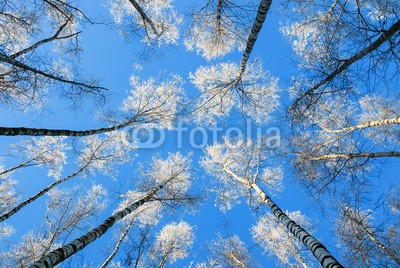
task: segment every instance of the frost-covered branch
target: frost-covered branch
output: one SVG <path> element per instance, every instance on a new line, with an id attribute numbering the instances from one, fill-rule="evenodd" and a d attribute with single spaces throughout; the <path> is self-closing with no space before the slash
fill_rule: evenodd
<path id="1" fill-rule="evenodd" d="M 132 225 L 133 219 L 135 218 L 132 218 L 129 222 L 125 229 L 118 240 L 113 250 L 109 255 L 105 261 L 101 264 L 100 268 L 105 268 L 110 263 L 117 253 L 123 241 L 127 235 Z"/>
<path id="2" fill-rule="evenodd" d="M 132 33 L 138 32 L 141 37 L 142 41 L 150 45 L 158 44 L 160 46 L 164 44 L 176 44 L 179 38 L 179 31 L 178 27 L 182 23 L 182 19 L 176 12 L 171 1 L 158 0 L 154 1 L 144 0 L 145 1 L 127 0 L 110 0 L 108 1 L 110 12 L 114 19 L 114 22 L 127 32 Z"/>
<path id="3" fill-rule="evenodd" d="M 218 117 L 227 117 L 230 111 L 235 108 L 253 119 L 259 124 L 268 122 L 271 118 L 271 114 L 279 104 L 277 93 L 279 92 L 278 79 L 269 75 L 269 73 L 263 70 L 260 62 L 254 62 L 248 65 L 238 81 L 239 66 L 232 63 L 223 63 L 207 67 L 200 67 L 195 72 L 190 74 L 191 81 L 200 92 L 199 98 L 195 101 L 193 113 L 195 121 L 201 124 L 210 125 L 216 121 Z"/>
<path id="4" fill-rule="evenodd" d="M 224 56 L 235 49 L 242 50 L 245 48 L 246 37 L 250 31 L 252 20 L 253 22 L 251 11 L 257 8 L 250 3 L 238 3 L 227 0 L 209 0 L 206 5 L 192 15 L 192 21 L 185 40 L 185 45 L 188 50 L 195 51 L 208 60 Z"/>
<path id="5" fill-rule="evenodd" d="M 218 237 L 207 244 L 208 246 L 208 250 L 210 253 L 210 258 L 207 262 L 206 266 L 219 267 L 224 267 L 247 268 L 256 266 L 253 261 L 248 250 L 245 245 L 240 239 L 237 235 L 232 235 L 225 238 L 218 234 Z M 201 267 L 200 265 L 195 267 Z"/>
<path id="6" fill-rule="evenodd" d="M 346 257 L 350 264 L 354 264 L 373 266 L 379 263 L 381 264 L 389 260 L 388 266 L 395 263 L 400 264 L 400 260 L 398 256 L 399 250 L 398 242 L 396 242 L 396 238 L 398 235 L 397 220 L 395 220 L 394 225 L 388 225 L 386 233 L 381 229 L 386 225 L 384 224 L 374 225 L 372 215 L 373 211 L 357 209 L 350 207 L 343 207 L 341 210 L 341 216 L 337 222 L 337 231 L 340 243 L 342 244 L 349 253 Z"/>
<path id="7" fill-rule="evenodd" d="M 53 189 L 49 194 L 49 199 L 46 204 L 46 213 L 45 217 L 46 223 L 43 231 L 39 229 L 34 232 L 31 231 L 24 235 L 20 243 L 10 248 L 9 252 L 0 252 L 0 265 L 4 267 L 28 267 L 29 264 L 39 259 L 50 251 L 62 245 L 66 239 L 78 229 L 85 228 L 90 225 L 88 221 L 98 214 L 105 207 L 104 198 L 107 195 L 105 189 L 98 185 L 94 185 L 88 189 L 82 190 L 82 186 L 77 186 L 70 189 Z"/>
<path id="8" fill-rule="evenodd" d="M 87 80 L 80 77 L 77 63 L 78 53 L 81 49 L 78 44 L 80 31 L 79 25 L 80 18 L 85 16 L 79 8 L 73 6 L 71 1 L 59 1 L 47 0 L 29 3 L 22 1 L 5 2 L 0 12 L 0 27 L 1 31 L 0 38 L 0 79 L 1 99 L 3 103 L 19 104 L 24 108 L 31 106 L 42 107 L 45 95 L 57 93 L 68 95 L 74 98 L 78 98 L 85 92 L 101 98 L 106 88 L 101 86 L 94 80 Z M 53 51 L 42 48 L 50 45 L 53 47 Z"/>
<path id="9" fill-rule="evenodd" d="M 370 94 L 360 97 L 356 101 L 343 99 L 326 93 L 324 98 L 315 103 L 314 107 L 304 115 L 302 122 L 297 124 L 292 137 L 291 146 L 296 157 L 294 163 L 299 179 L 303 184 L 316 190 L 320 193 L 329 190 L 340 192 L 346 188 L 367 183 L 370 178 L 366 175 L 371 173 L 374 164 L 378 161 L 388 161 L 399 156 L 399 142 L 398 138 L 399 124 L 399 102 L 395 99 Z"/>
<path id="10" fill-rule="evenodd" d="M 226 139 L 225 143 L 207 147 L 207 157 L 201 162 L 207 173 L 211 174 L 215 177 L 220 180 L 220 183 L 229 184 L 230 189 L 237 188 L 233 182 L 235 181 L 244 187 L 252 190 L 258 195 L 260 202 L 265 203 L 270 209 L 273 214 L 287 230 L 303 243 L 312 253 L 318 261 L 324 267 L 343 267 L 318 240 L 314 237 L 302 227 L 291 219 L 287 214 L 283 212 L 271 198 L 260 188 L 261 182 L 255 182 L 250 180 L 248 173 L 239 175 L 247 167 L 243 167 L 243 160 L 247 158 L 254 158 L 258 161 L 258 154 L 254 153 L 263 148 L 263 143 L 258 144 L 253 142 L 245 141 L 238 139 Z M 268 181 L 268 176 L 273 184 L 274 181 L 274 174 L 266 169 L 266 177 L 264 180 Z M 255 165 L 250 165 L 255 168 Z"/>
<path id="11" fill-rule="evenodd" d="M 130 161 L 130 157 L 129 155 L 133 148 L 123 146 L 121 142 L 118 139 L 118 133 L 112 133 L 102 140 L 96 137 L 86 140 L 85 145 L 86 145 L 79 156 L 80 164 L 78 169 L 67 176 L 59 179 L 49 185 L 17 205 L 0 216 L 0 222 L 7 219 L 29 204 L 33 202 L 51 190 L 58 185 L 68 181 L 82 173 L 86 172 L 86 174 L 93 173 L 94 170 L 100 170 L 106 173 L 110 173 L 112 164 L 119 164 Z M 57 151 L 47 156 L 49 158 L 53 161 L 57 160 L 56 156 L 62 159 L 63 154 Z M 49 138 L 44 138 L 40 141 L 43 143 Z M 32 154 L 32 148 L 28 147 Z M 64 146 L 58 146 L 62 148 Z"/>
<path id="12" fill-rule="evenodd" d="M 145 190 L 141 192 L 141 196 L 133 202 L 128 204 L 125 208 L 116 212 L 101 224 L 84 235 L 78 238 L 66 245 L 51 252 L 30 266 L 32 267 L 54 266 L 65 260 L 84 248 L 101 236 L 116 223 L 124 218 L 148 202 L 158 202 L 154 200 L 171 199 L 168 202 L 174 203 L 173 199 L 177 198 L 176 203 L 182 202 L 178 198 L 185 196 L 191 184 L 190 180 L 189 167 L 190 160 L 177 153 L 175 154 L 170 154 L 166 160 L 158 159 L 154 159 L 151 168 L 153 169 L 145 173 L 145 179 L 142 183 Z M 154 182 L 151 184 L 148 182 Z"/>
<path id="13" fill-rule="evenodd" d="M 341 64 L 331 73 L 322 80 L 301 94 L 301 96 L 296 98 L 293 103 L 291 107 L 292 110 L 299 110 L 300 102 L 305 98 L 309 98 L 311 103 L 315 97 L 313 96 L 314 92 L 318 90 L 322 86 L 328 83 L 334 79 L 338 75 L 344 71 L 348 68 L 355 62 L 361 59 L 370 53 L 374 51 L 391 38 L 396 35 L 396 33 L 400 31 L 400 20 L 396 21 L 389 29 L 385 31 L 371 44 L 356 54 L 345 60 L 342 60 Z M 307 104 L 308 106 L 312 104 Z"/>
<path id="14" fill-rule="evenodd" d="M 176 260 L 184 258 L 189 254 L 189 250 L 192 245 L 194 241 L 193 227 L 186 222 L 180 222 L 178 223 L 171 223 L 163 227 L 163 229 L 157 234 L 155 242 L 150 253 L 150 259 L 154 263 L 156 267 L 161 268 L 168 264 L 173 264 Z"/>

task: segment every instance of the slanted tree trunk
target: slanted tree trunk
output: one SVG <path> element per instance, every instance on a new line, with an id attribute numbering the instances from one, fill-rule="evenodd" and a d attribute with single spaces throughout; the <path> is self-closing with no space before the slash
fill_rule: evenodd
<path id="1" fill-rule="evenodd" d="M 288 217 L 273 201 L 270 197 L 266 195 L 264 191 L 260 188 L 254 182 L 249 185 L 261 196 L 262 200 L 271 210 L 277 219 L 297 238 L 309 249 L 318 261 L 323 267 L 336 268 L 343 267 L 331 254 L 321 242 L 320 242 L 299 225 Z"/>
<path id="2" fill-rule="evenodd" d="M 83 89 L 87 92 L 91 93 L 95 92 L 99 92 L 103 90 L 107 90 L 107 88 L 102 87 L 94 85 L 95 84 L 89 84 L 78 81 L 70 80 L 66 79 L 61 76 L 56 75 L 34 68 L 23 63 L 17 60 L 13 59 L 14 56 L 9 57 L 3 53 L 0 53 L 0 62 L 5 62 L 14 66 L 15 67 L 32 73 L 38 75 L 48 78 L 52 80 L 68 84 L 79 87 Z"/>
<path id="3" fill-rule="evenodd" d="M 81 250 L 101 236 L 107 232 L 115 223 L 123 218 L 150 200 L 157 191 L 163 187 L 159 186 L 148 194 L 141 199 L 131 204 L 124 209 L 117 212 L 107 219 L 101 224 L 84 235 L 75 240 L 68 244 L 49 253 L 36 262 L 29 266 L 29 268 L 36 268 L 53 267 L 58 264 L 70 257 Z"/>
<path id="4" fill-rule="evenodd" d="M 151 20 L 140 6 L 135 0 L 129 0 L 134 7 L 140 15 L 143 20 L 149 24 L 151 29 L 156 36 L 161 36 L 162 32 L 162 31 L 159 33 L 156 28 L 153 21 Z"/>
<path id="5" fill-rule="evenodd" d="M 350 216 L 348 216 L 349 218 L 350 219 L 355 222 L 362 231 L 363 232 L 371 239 L 371 241 L 375 243 L 379 248 L 383 250 L 386 255 L 393 259 L 396 263 L 400 265 L 400 258 L 377 239 L 368 229 L 363 226 L 362 222 Z"/>
<path id="6" fill-rule="evenodd" d="M 356 62 L 377 49 L 388 40 L 392 37 L 396 35 L 400 30 L 400 20 L 391 26 L 388 30 L 383 32 L 380 37 L 367 47 L 362 50 L 356 54 L 352 56 L 346 60 L 342 61 L 338 68 L 325 77 L 325 78 L 310 88 L 306 91 L 293 102 L 291 108 L 297 110 L 299 102 L 306 97 L 311 95 L 322 86 L 328 83 L 334 79 L 338 75 L 348 68 L 354 63 Z"/>
<path id="7" fill-rule="evenodd" d="M 363 153 L 348 153 L 344 154 L 338 153 L 325 155 L 313 156 L 307 157 L 307 160 L 312 161 L 317 161 L 335 159 L 344 158 L 342 159 L 362 158 L 371 158 L 392 157 L 400 157 L 400 152 L 393 151 L 391 152 L 381 152 L 369 153 L 371 152 Z"/>
<path id="8" fill-rule="evenodd" d="M 36 163 L 32 163 L 32 162 L 37 159 L 35 158 L 31 158 L 33 159 L 30 159 L 15 166 L 8 169 L 4 170 L 0 172 L 0 176 L 4 175 L 5 174 L 9 173 L 16 170 L 20 168 L 32 166 L 37 165 Z"/>
<path id="9" fill-rule="evenodd" d="M 244 72 L 245 71 L 247 62 L 253 49 L 255 43 L 257 39 L 259 33 L 262 27 L 271 4 L 272 0 L 262 0 L 259 6 L 257 14 L 256 19 L 252 27 L 252 29 L 247 41 L 246 48 L 242 57 L 238 76 L 239 80 Z"/>
<path id="10" fill-rule="evenodd" d="M 114 126 L 106 128 L 102 128 L 87 130 L 78 131 L 74 130 L 60 129 L 44 129 L 36 128 L 14 127 L 0 127 L 0 136 L 88 136 L 103 133 L 110 132 L 121 129 L 132 124 L 136 122 L 136 117 L 134 117 L 122 124 L 118 124 Z"/>
<path id="11" fill-rule="evenodd" d="M 87 166 L 88 165 L 83 165 L 80 169 L 65 177 L 54 182 L 34 195 L 30 197 L 13 208 L 4 214 L 0 216 L 0 222 L 1 222 L 7 219 L 16 213 L 21 209 L 27 205 L 31 203 L 48 192 L 56 186 L 64 182 L 69 180 L 77 175 L 83 171 Z"/>
<path id="12" fill-rule="evenodd" d="M 367 128 L 383 126 L 385 125 L 400 124 L 400 116 L 398 117 L 393 118 L 378 120 L 372 121 L 368 121 L 368 122 L 353 126 L 346 127 L 339 129 L 332 130 L 326 129 L 324 129 L 325 131 L 334 133 L 347 132 L 351 132 L 357 130 L 367 129 Z"/>
<path id="13" fill-rule="evenodd" d="M 265 203 L 271 210 L 274 215 L 288 230 L 292 234 L 302 242 L 312 253 L 318 261 L 323 267 L 330 268 L 338 268 L 343 267 L 331 254 L 326 248 L 326 247 L 299 225 L 288 217 L 258 185 L 254 182 L 252 182 L 247 179 L 242 178 L 238 176 L 224 165 L 224 170 L 227 174 L 231 175 L 234 179 L 250 188 L 255 190 L 257 194 L 261 197 L 261 202 Z"/>
<path id="14" fill-rule="evenodd" d="M 72 19 L 72 15 L 66 15 L 68 19 L 66 20 L 64 24 L 62 24 L 53 36 L 48 38 L 43 39 L 28 47 L 18 52 L 17 52 L 10 56 L 8 56 L 8 59 L 13 60 L 35 49 L 44 44 L 51 42 L 55 40 L 63 39 L 67 39 L 78 34 L 79 34 L 79 32 L 71 35 L 65 36 L 60 36 L 61 33 L 71 20 Z"/>

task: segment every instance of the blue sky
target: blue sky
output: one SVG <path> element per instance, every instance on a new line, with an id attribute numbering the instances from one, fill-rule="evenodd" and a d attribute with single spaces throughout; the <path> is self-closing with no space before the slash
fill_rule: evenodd
<path id="1" fill-rule="evenodd" d="M 81 44 L 84 50 L 82 57 L 83 75 L 98 78 L 110 90 L 105 107 L 98 107 L 96 103 L 86 101 L 71 111 L 70 107 L 64 105 L 65 101 L 54 97 L 48 100 L 48 111 L 30 111 L 23 113 L 3 108 L 0 114 L 1 126 L 20 126 L 75 129 L 90 129 L 106 125 L 98 119 L 99 110 L 117 110 L 130 89 L 129 78 L 134 72 L 145 78 L 156 76 L 161 72 L 179 74 L 185 78 L 185 90 L 189 96 L 194 96 L 196 91 L 187 79 L 189 72 L 195 71 L 199 66 L 206 65 L 206 61 L 194 53 L 187 52 L 181 41 L 179 45 L 160 49 L 160 56 L 138 62 L 137 55 L 143 45 L 134 40 L 123 40 L 116 30 L 103 25 L 88 26 L 83 31 Z M 256 220 L 256 215 L 248 207 L 244 201 L 226 214 L 221 213 L 214 204 L 214 196 L 205 200 L 194 214 L 179 213 L 165 217 L 157 228 L 159 229 L 168 222 L 184 220 L 196 227 L 196 237 L 195 244 L 189 257 L 170 267 L 180 267 L 201 261 L 204 257 L 203 246 L 208 240 L 216 238 L 216 234 L 237 234 L 245 242 L 256 261 L 263 267 L 275 267 L 275 259 L 262 254 L 262 250 L 253 243 L 249 230 Z M 287 90 L 291 77 L 298 71 L 288 41 L 284 40 L 279 31 L 280 19 L 273 5 L 253 50 L 252 58 L 258 57 L 262 60 L 264 68 L 274 76 L 279 77 L 279 85 L 282 90 L 280 97 L 281 105 L 273 121 L 261 129 L 265 132 L 268 127 L 277 127 L 281 130 L 282 147 L 285 143 L 285 137 L 289 130 L 288 123 L 284 118 L 285 108 L 290 102 Z M 196 187 L 206 187 L 210 182 L 210 177 L 206 175 L 198 164 L 203 154 L 202 149 L 194 149 L 187 143 L 188 133 L 184 135 L 184 148 L 176 149 L 176 132 L 166 131 L 166 142 L 158 149 L 139 149 L 134 162 L 121 168 L 117 179 L 113 180 L 100 174 L 86 179 L 76 178 L 64 184 L 61 188 L 69 188 L 78 183 L 89 186 L 91 182 L 100 183 L 109 190 L 110 198 L 108 206 L 92 224 L 94 226 L 110 215 L 115 208 L 117 199 L 111 195 L 114 190 L 122 193 L 132 188 L 136 169 L 139 165 L 148 163 L 155 153 L 165 157 L 170 152 L 180 151 L 184 154 L 193 153 L 193 166 L 196 171 L 193 176 Z M 332 224 L 335 220 L 333 211 L 325 211 L 324 215 L 295 180 L 289 159 L 283 159 L 285 174 L 284 179 L 285 191 L 274 199 L 283 209 L 291 211 L 300 210 L 316 224 L 315 236 L 323 242 L 333 254 L 337 254 Z M 42 198 L 11 218 L 9 222 L 19 231 L 10 238 L 15 244 L 24 233 L 33 228 L 40 228 L 44 218 L 38 215 L 43 213 L 45 198 Z M 29 169 L 18 175 L 19 189 L 23 196 L 29 196 L 53 181 L 46 177 L 46 171 L 35 168 Z M 82 251 L 85 261 L 98 265 L 105 259 L 104 246 L 112 246 L 115 240 L 113 229 Z M 382 178 L 378 184 L 381 190 L 398 181 L 400 172 L 399 161 L 390 162 L 382 175 Z M 108 22 L 112 20 L 107 9 L 95 1 L 82 1 L 82 8 L 89 17 L 104 17 Z M 221 124 L 225 128 L 234 126 L 245 129 L 242 119 L 236 114 Z M 239 64 L 242 52 L 234 52 L 223 58 L 212 62 L 231 61 Z M 23 139 L 19 137 L 2 137 L 0 141 L 2 148 Z M 185 11 L 187 7 L 177 5 L 178 11 Z M 135 70 L 136 63 L 144 68 L 140 71 Z M 188 124 L 189 129 L 193 128 L 194 124 Z M 123 258 L 122 253 L 117 258 Z"/>

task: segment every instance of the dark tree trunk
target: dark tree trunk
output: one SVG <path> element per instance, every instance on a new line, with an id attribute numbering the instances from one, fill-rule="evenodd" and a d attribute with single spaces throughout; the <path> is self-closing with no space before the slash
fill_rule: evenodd
<path id="1" fill-rule="evenodd" d="M 32 268 L 36 268 L 53 267 L 58 264 L 70 257 L 81 250 L 101 236 L 107 232 L 115 223 L 123 218 L 150 200 L 157 191 L 163 187 L 159 185 L 159 187 L 150 192 L 150 193 L 141 199 L 133 203 L 124 209 L 114 214 L 97 227 L 93 229 L 84 235 L 68 244 L 49 253 L 28 267 Z"/>

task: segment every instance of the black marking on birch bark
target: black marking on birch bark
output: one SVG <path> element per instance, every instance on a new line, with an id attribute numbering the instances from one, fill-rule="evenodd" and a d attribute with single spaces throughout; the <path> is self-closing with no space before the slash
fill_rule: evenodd
<path id="1" fill-rule="evenodd" d="M 266 196 L 264 201 L 270 208 L 273 213 L 282 224 L 297 238 L 308 248 L 324 268 L 325 267 L 344 268 L 331 254 L 322 243 L 321 243 L 298 224 L 292 220 L 274 203 L 270 197 Z"/>
<path id="2" fill-rule="evenodd" d="M 396 157 L 400 157 L 400 152 L 395 151 L 392 151 L 388 152 L 372 152 L 352 153 L 345 154 L 339 153 L 327 155 L 313 156 L 308 159 L 308 160 L 313 161 L 326 161 L 338 159 L 344 159 L 365 158 L 375 158 Z"/>
<path id="3" fill-rule="evenodd" d="M 259 33 L 262 27 L 266 17 L 266 15 L 270 7 L 272 0 L 262 0 L 259 6 L 255 22 L 254 23 L 251 32 L 247 41 L 246 48 L 241 61 L 239 73 L 238 77 L 240 78 L 244 72 L 246 68 L 246 65 L 251 53 L 258 36 Z"/>
<path id="4" fill-rule="evenodd" d="M 88 136 L 96 134 L 104 133 L 113 131 L 121 129 L 136 122 L 136 117 L 133 118 L 124 123 L 116 125 L 111 127 L 105 128 L 101 128 L 89 130 L 84 130 L 80 131 L 63 129 L 50 129 L 36 128 L 14 127 L 0 127 L 0 136 Z"/>
<path id="5" fill-rule="evenodd" d="M 44 256 L 39 260 L 29 266 L 29 268 L 33 268 L 52 267 L 60 263 L 84 248 L 92 242 L 101 236 L 119 220 L 123 218 L 131 212 L 142 205 L 147 202 L 152 198 L 155 193 L 163 187 L 162 184 L 141 199 L 135 202 L 124 209 L 117 212 L 107 219 L 101 224 L 84 235 L 78 238 L 66 245 L 51 252 Z"/>

